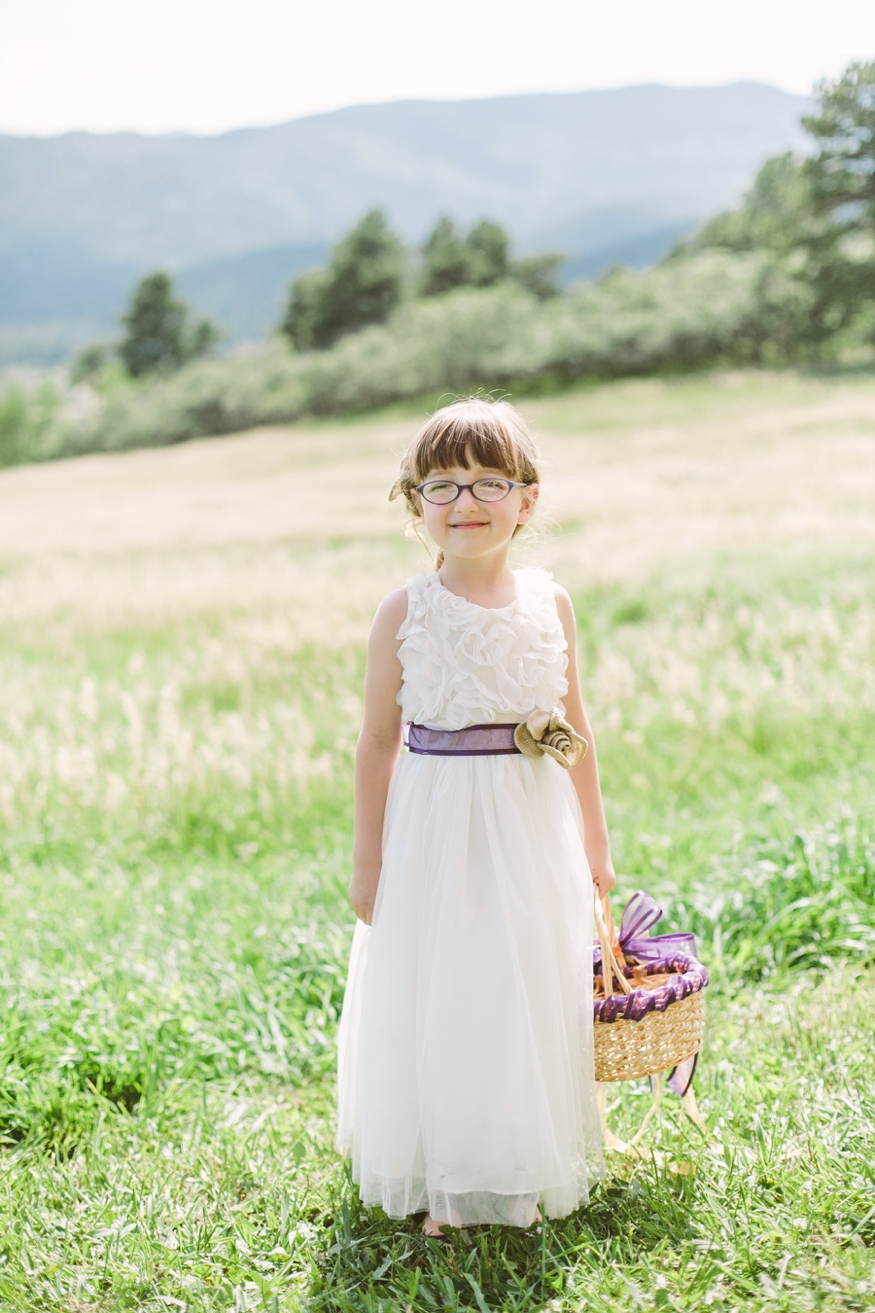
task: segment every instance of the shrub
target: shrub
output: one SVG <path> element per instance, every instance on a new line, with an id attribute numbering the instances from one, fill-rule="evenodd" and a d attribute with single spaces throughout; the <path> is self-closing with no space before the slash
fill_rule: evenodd
<path id="1" fill-rule="evenodd" d="M 94 418 L 57 429 L 55 452 L 116 449 L 181 441 L 201 434 L 230 432 L 262 423 L 292 421 L 307 413 L 328 414 L 365 409 L 395 401 L 483 387 L 538 388 L 547 380 L 560 384 L 580 378 L 699 367 L 720 360 L 752 361 L 779 356 L 799 309 L 800 286 L 782 275 L 761 254 L 707 250 L 670 262 L 642 275 L 619 270 L 566 296 L 543 301 L 510 280 L 487 289 L 461 288 L 441 296 L 403 303 L 386 325 L 375 325 L 342 339 L 331 350 L 294 354 L 279 340 L 250 355 L 233 359 L 193 362 L 171 377 L 157 377 L 112 395 Z"/>
<path id="2" fill-rule="evenodd" d="M 0 468 L 41 459 L 59 407 L 59 397 L 50 383 L 43 383 L 35 392 L 12 383 L 0 395 Z"/>

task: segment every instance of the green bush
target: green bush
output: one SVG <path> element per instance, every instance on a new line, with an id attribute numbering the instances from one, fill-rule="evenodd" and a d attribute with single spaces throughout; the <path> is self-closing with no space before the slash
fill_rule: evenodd
<path id="1" fill-rule="evenodd" d="M 0 395 L 0 467 L 19 464 L 37 460 L 43 456 L 59 406 L 59 399 L 55 390 L 49 383 L 43 383 L 36 391 L 30 391 L 16 384 L 9 385 Z"/>
<path id="2" fill-rule="evenodd" d="M 170 377 L 157 378 L 114 394 L 94 418 L 56 430 L 56 452 L 120 449 L 182 441 L 198 435 L 227 433 L 264 423 L 292 421 L 307 413 L 324 415 L 366 409 L 400 400 L 487 387 L 540 388 L 546 381 L 559 385 L 576 379 L 699 367 L 720 360 L 746 362 L 779 357 L 800 308 L 801 287 L 759 254 L 707 250 L 670 262 L 642 275 L 617 269 L 599 282 L 545 302 L 509 280 L 487 289 L 461 288 L 441 296 L 405 302 L 388 322 L 348 336 L 327 351 L 293 354 L 278 340 L 257 352 L 234 359 L 193 362 Z"/>

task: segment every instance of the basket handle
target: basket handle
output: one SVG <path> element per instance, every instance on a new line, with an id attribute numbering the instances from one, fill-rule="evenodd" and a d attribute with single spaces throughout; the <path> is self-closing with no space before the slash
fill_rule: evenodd
<path id="1" fill-rule="evenodd" d="M 616 977 L 620 992 L 627 995 L 631 993 L 632 989 L 619 966 L 610 943 L 615 935 L 613 919 L 608 898 L 600 899 L 597 888 L 594 884 L 594 918 L 602 955 L 602 970 L 606 998 L 613 996 L 613 977 Z"/>

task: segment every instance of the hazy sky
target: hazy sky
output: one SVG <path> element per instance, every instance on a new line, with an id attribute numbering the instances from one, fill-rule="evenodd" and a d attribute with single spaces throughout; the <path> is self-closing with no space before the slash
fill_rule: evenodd
<path id="1" fill-rule="evenodd" d="M 804 93 L 818 76 L 838 74 L 850 59 L 875 59 L 875 0 L 526 0 L 203 0 L 0 0 L 0 131 L 52 133 L 75 128 L 218 131 L 238 126 L 276 122 L 349 104 L 419 97 L 448 99 L 528 91 L 581 89 L 655 81 L 676 85 L 705 85 L 752 78 Z"/>

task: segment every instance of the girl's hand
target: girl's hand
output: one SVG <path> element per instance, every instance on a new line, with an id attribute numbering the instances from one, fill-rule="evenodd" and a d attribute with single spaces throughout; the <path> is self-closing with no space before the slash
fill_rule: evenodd
<path id="1" fill-rule="evenodd" d="M 616 882 L 616 876 L 611 866 L 606 866 L 598 869 L 592 869 L 592 875 L 593 881 L 597 888 L 600 897 L 604 898 L 614 886 Z"/>
<path id="2" fill-rule="evenodd" d="M 356 916 L 366 925 L 371 926 L 379 876 L 379 870 L 374 878 L 373 873 L 363 873 L 355 872 L 349 886 L 349 899 Z"/>

